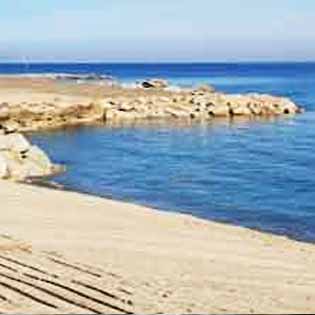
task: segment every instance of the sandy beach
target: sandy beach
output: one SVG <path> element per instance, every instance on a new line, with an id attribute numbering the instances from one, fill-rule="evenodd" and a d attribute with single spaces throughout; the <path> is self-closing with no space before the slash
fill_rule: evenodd
<path id="1" fill-rule="evenodd" d="M 163 212 L 129 204 L 74 193 L 0 181 L 1 208 L 0 265 L 0 311 L 15 313 L 137 313 L 149 314 L 166 313 L 314 313 L 315 246 L 242 228 L 200 220 L 189 216 Z"/>

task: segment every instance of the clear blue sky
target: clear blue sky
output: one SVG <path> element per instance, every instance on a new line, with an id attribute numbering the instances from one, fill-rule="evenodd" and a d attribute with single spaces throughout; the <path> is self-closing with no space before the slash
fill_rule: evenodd
<path id="1" fill-rule="evenodd" d="M 34 60 L 93 60 L 116 61 L 176 61 L 287 60 L 315 60 L 315 0 L 139 0 L 0 0 L 0 60 L 13 59 L 21 59 L 23 55 Z"/>

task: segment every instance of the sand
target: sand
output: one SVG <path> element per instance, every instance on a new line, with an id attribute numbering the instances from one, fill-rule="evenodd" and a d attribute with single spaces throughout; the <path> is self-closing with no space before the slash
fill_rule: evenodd
<path id="1" fill-rule="evenodd" d="M 80 194 L 0 181 L 1 212 L 0 255 L 0 312 L 48 313 L 139 313 L 143 314 L 170 313 L 234 313 L 315 313 L 315 247 L 310 244 L 299 243 L 285 238 L 266 234 L 239 227 L 205 221 L 186 215 L 158 211 L 134 205 Z"/>

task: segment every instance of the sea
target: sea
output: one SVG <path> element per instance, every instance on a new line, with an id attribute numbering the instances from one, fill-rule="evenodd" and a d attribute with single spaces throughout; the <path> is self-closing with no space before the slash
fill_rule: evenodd
<path id="1" fill-rule="evenodd" d="M 207 83 L 224 92 L 233 93 L 259 92 L 288 97 L 306 110 L 304 114 L 270 120 L 242 121 L 215 121 L 187 126 L 176 124 L 143 124 L 121 127 L 88 127 L 31 134 L 32 141 L 44 149 L 55 162 L 66 165 L 67 172 L 52 179 L 68 189 L 148 206 L 166 211 L 185 213 L 202 218 L 246 227 L 282 235 L 301 241 L 315 242 L 315 63 L 258 63 L 128 64 L 90 63 L 0 64 L 0 74 L 39 74 L 56 73 L 109 75 L 126 84 L 153 77 L 166 79 L 173 85 L 189 87 Z"/>

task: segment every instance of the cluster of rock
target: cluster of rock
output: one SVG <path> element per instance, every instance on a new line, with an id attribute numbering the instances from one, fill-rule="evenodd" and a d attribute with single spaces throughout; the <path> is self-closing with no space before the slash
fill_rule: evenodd
<path id="1" fill-rule="evenodd" d="M 103 115 L 103 110 L 97 104 L 87 100 L 77 99 L 74 97 L 66 98 L 68 97 L 50 99 L 49 95 L 37 100 L 31 100 L 26 97 L 24 101 L 8 102 L 7 101 L 0 103 L 0 126 L 12 132 L 15 131 L 23 132 L 32 131 L 36 131 L 46 129 L 52 129 L 85 124 L 94 122 L 102 119 Z"/>
<path id="2" fill-rule="evenodd" d="M 23 181 L 34 178 L 48 176 L 55 174 L 63 170 L 61 167 L 53 164 L 44 152 L 36 146 L 31 145 L 27 139 L 21 133 L 7 133 L 7 130 L 1 129 L 0 138 L 0 179 L 8 179 L 18 181 Z"/>
<path id="3" fill-rule="evenodd" d="M 231 95 L 222 93 L 209 86 L 203 86 L 194 90 L 184 90 L 174 91 L 169 89 L 165 80 L 148 80 L 143 83 L 142 87 L 132 88 L 110 88 L 107 96 L 106 92 L 100 97 L 94 99 L 74 96 L 52 96 L 48 94 L 36 96 L 25 94 L 20 97 L 25 97 L 14 101 L 8 101 L 0 103 L 0 126 L 19 131 L 26 131 L 65 127 L 100 122 L 107 123 L 120 121 L 159 119 L 182 119 L 200 121 L 211 120 L 218 117 L 232 118 L 236 116 L 255 117 L 262 117 L 295 114 L 301 112 L 300 108 L 287 98 L 259 94 Z"/>
<path id="4" fill-rule="evenodd" d="M 216 91 L 211 86 L 203 86 L 195 90 L 184 90 L 179 93 L 175 92 L 162 95 L 158 93 L 139 96 L 138 95 L 125 97 L 108 98 L 103 100 L 102 107 L 104 110 L 104 121 L 108 122 L 113 121 L 153 119 L 175 119 L 198 120 L 211 120 L 217 117 L 221 117 L 232 118 L 236 116 L 255 117 L 263 117 L 285 115 L 296 114 L 303 110 L 287 98 L 258 94 L 234 95 L 224 94 Z M 150 89 L 161 89 L 163 85 L 154 86 L 151 82 Z M 146 84 L 145 89 L 150 88 Z"/>
<path id="5" fill-rule="evenodd" d="M 68 81 L 72 81 L 78 83 L 87 83 L 92 82 L 112 85 L 116 84 L 116 81 L 112 76 L 108 75 L 100 75 L 93 73 L 89 74 L 64 74 L 50 75 L 51 78 L 55 80 Z"/>

